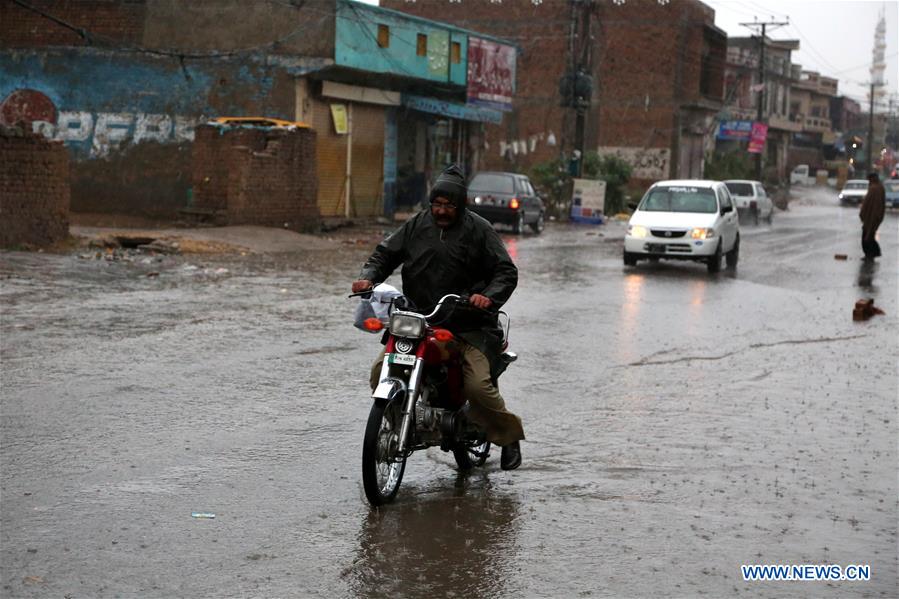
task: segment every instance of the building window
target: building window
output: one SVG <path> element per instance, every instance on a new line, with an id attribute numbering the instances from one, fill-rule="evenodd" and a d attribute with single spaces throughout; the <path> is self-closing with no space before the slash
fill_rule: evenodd
<path id="1" fill-rule="evenodd" d="M 423 34 L 417 34 L 417 56 L 427 56 L 427 35 Z"/>
<path id="2" fill-rule="evenodd" d="M 458 42 L 452 42 L 451 47 L 451 61 L 453 64 L 457 64 L 461 63 L 461 44 Z"/>
<path id="3" fill-rule="evenodd" d="M 389 26 L 381 24 L 379 24 L 378 29 L 377 42 L 379 47 L 385 48 L 389 47 L 390 37 L 390 33 Z"/>

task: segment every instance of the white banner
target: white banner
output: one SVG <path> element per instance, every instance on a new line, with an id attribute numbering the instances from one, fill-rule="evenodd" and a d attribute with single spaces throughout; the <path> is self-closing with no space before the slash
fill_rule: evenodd
<path id="1" fill-rule="evenodd" d="M 621 159 L 631 166 L 633 178 L 641 179 L 658 180 L 669 178 L 670 150 L 661 148 L 617 147 L 606 146 L 597 148 L 600 156 L 612 155 Z"/>

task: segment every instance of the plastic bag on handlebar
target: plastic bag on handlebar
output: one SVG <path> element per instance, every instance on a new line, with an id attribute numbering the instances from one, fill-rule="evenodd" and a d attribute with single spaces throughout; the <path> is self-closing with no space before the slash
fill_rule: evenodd
<path id="1" fill-rule="evenodd" d="M 369 318 L 376 318 L 386 325 L 389 323 L 389 313 L 392 302 L 403 297 L 402 293 L 392 286 L 383 283 L 374 287 L 370 297 L 361 299 L 356 309 L 354 317 L 354 326 L 359 329 L 367 332 L 376 333 L 379 331 L 370 331 L 364 327 L 365 320 Z"/>

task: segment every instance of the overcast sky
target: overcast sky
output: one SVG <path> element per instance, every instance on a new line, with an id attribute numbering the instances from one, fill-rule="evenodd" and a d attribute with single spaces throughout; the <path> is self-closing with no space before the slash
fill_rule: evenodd
<path id="1" fill-rule="evenodd" d="M 816 71 L 839 80 L 839 92 L 860 101 L 867 110 L 867 94 L 876 25 L 882 10 L 886 18 L 886 56 L 887 68 L 884 75 L 888 94 L 899 94 L 899 71 L 897 35 L 898 14 L 896 1 L 831 0 L 701 0 L 716 10 L 715 24 L 732 37 L 751 36 L 751 30 L 739 23 L 758 21 L 790 21 L 788 26 L 770 29 L 769 37 L 775 39 L 794 39 L 800 41 L 800 50 L 792 55 L 794 63 L 802 64 L 803 69 Z"/>
<path id="2" fill-rule="evenodd" d="M 897 39 L 897 25 L 899 21 L 899 4 L 896 0 L 878 1 L 854 0 L 701 0 L 716 10 L 715 24 L 732 37 L 747 37 L 753 32 L 739 23 L 757 21 L 790 21 L 789 26 L 770 28 L 769 37 L 773 39 L 795 39 L 800 41 L 800 50 L 793 53 L 793 62 L 802 65 L 803 69 L 816 71 L 839 80 L 839 92 L 861 102 L 866 109 L 875 30 L 881 11 L 885 12 L 887 28 L 886 71 L 884 76 L 888 94 L 899 94 L 899 43 Z M 461 0 L 474 6 L 490 0 Z M 416 0 L 420 2 L 449 2 L 449 0 Z M 361 0 L 371 4 L 378 4 L 378 0 Z"/>

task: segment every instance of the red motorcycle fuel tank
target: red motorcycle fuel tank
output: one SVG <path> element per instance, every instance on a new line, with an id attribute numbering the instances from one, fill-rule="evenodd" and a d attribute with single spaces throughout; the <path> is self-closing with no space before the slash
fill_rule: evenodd
<path id="1" fill-rule="evenodd" d="M 453 342 L 451 336 L 449 341 L 440 341 L 436 336 L 447 337 L 440 334 L 440 330 L 434 331 L 429 330 L 425 340 L 418 348 L 417 355 L 422 358 L 428 368 L 438 370 L 442 366 L 446 367 L 445 393 L 441 392 L 440 396 L 442 407 L 453 410 L 463 407 L 465 400 L 462 391 L 462 356 L 458 344 Z"/>

